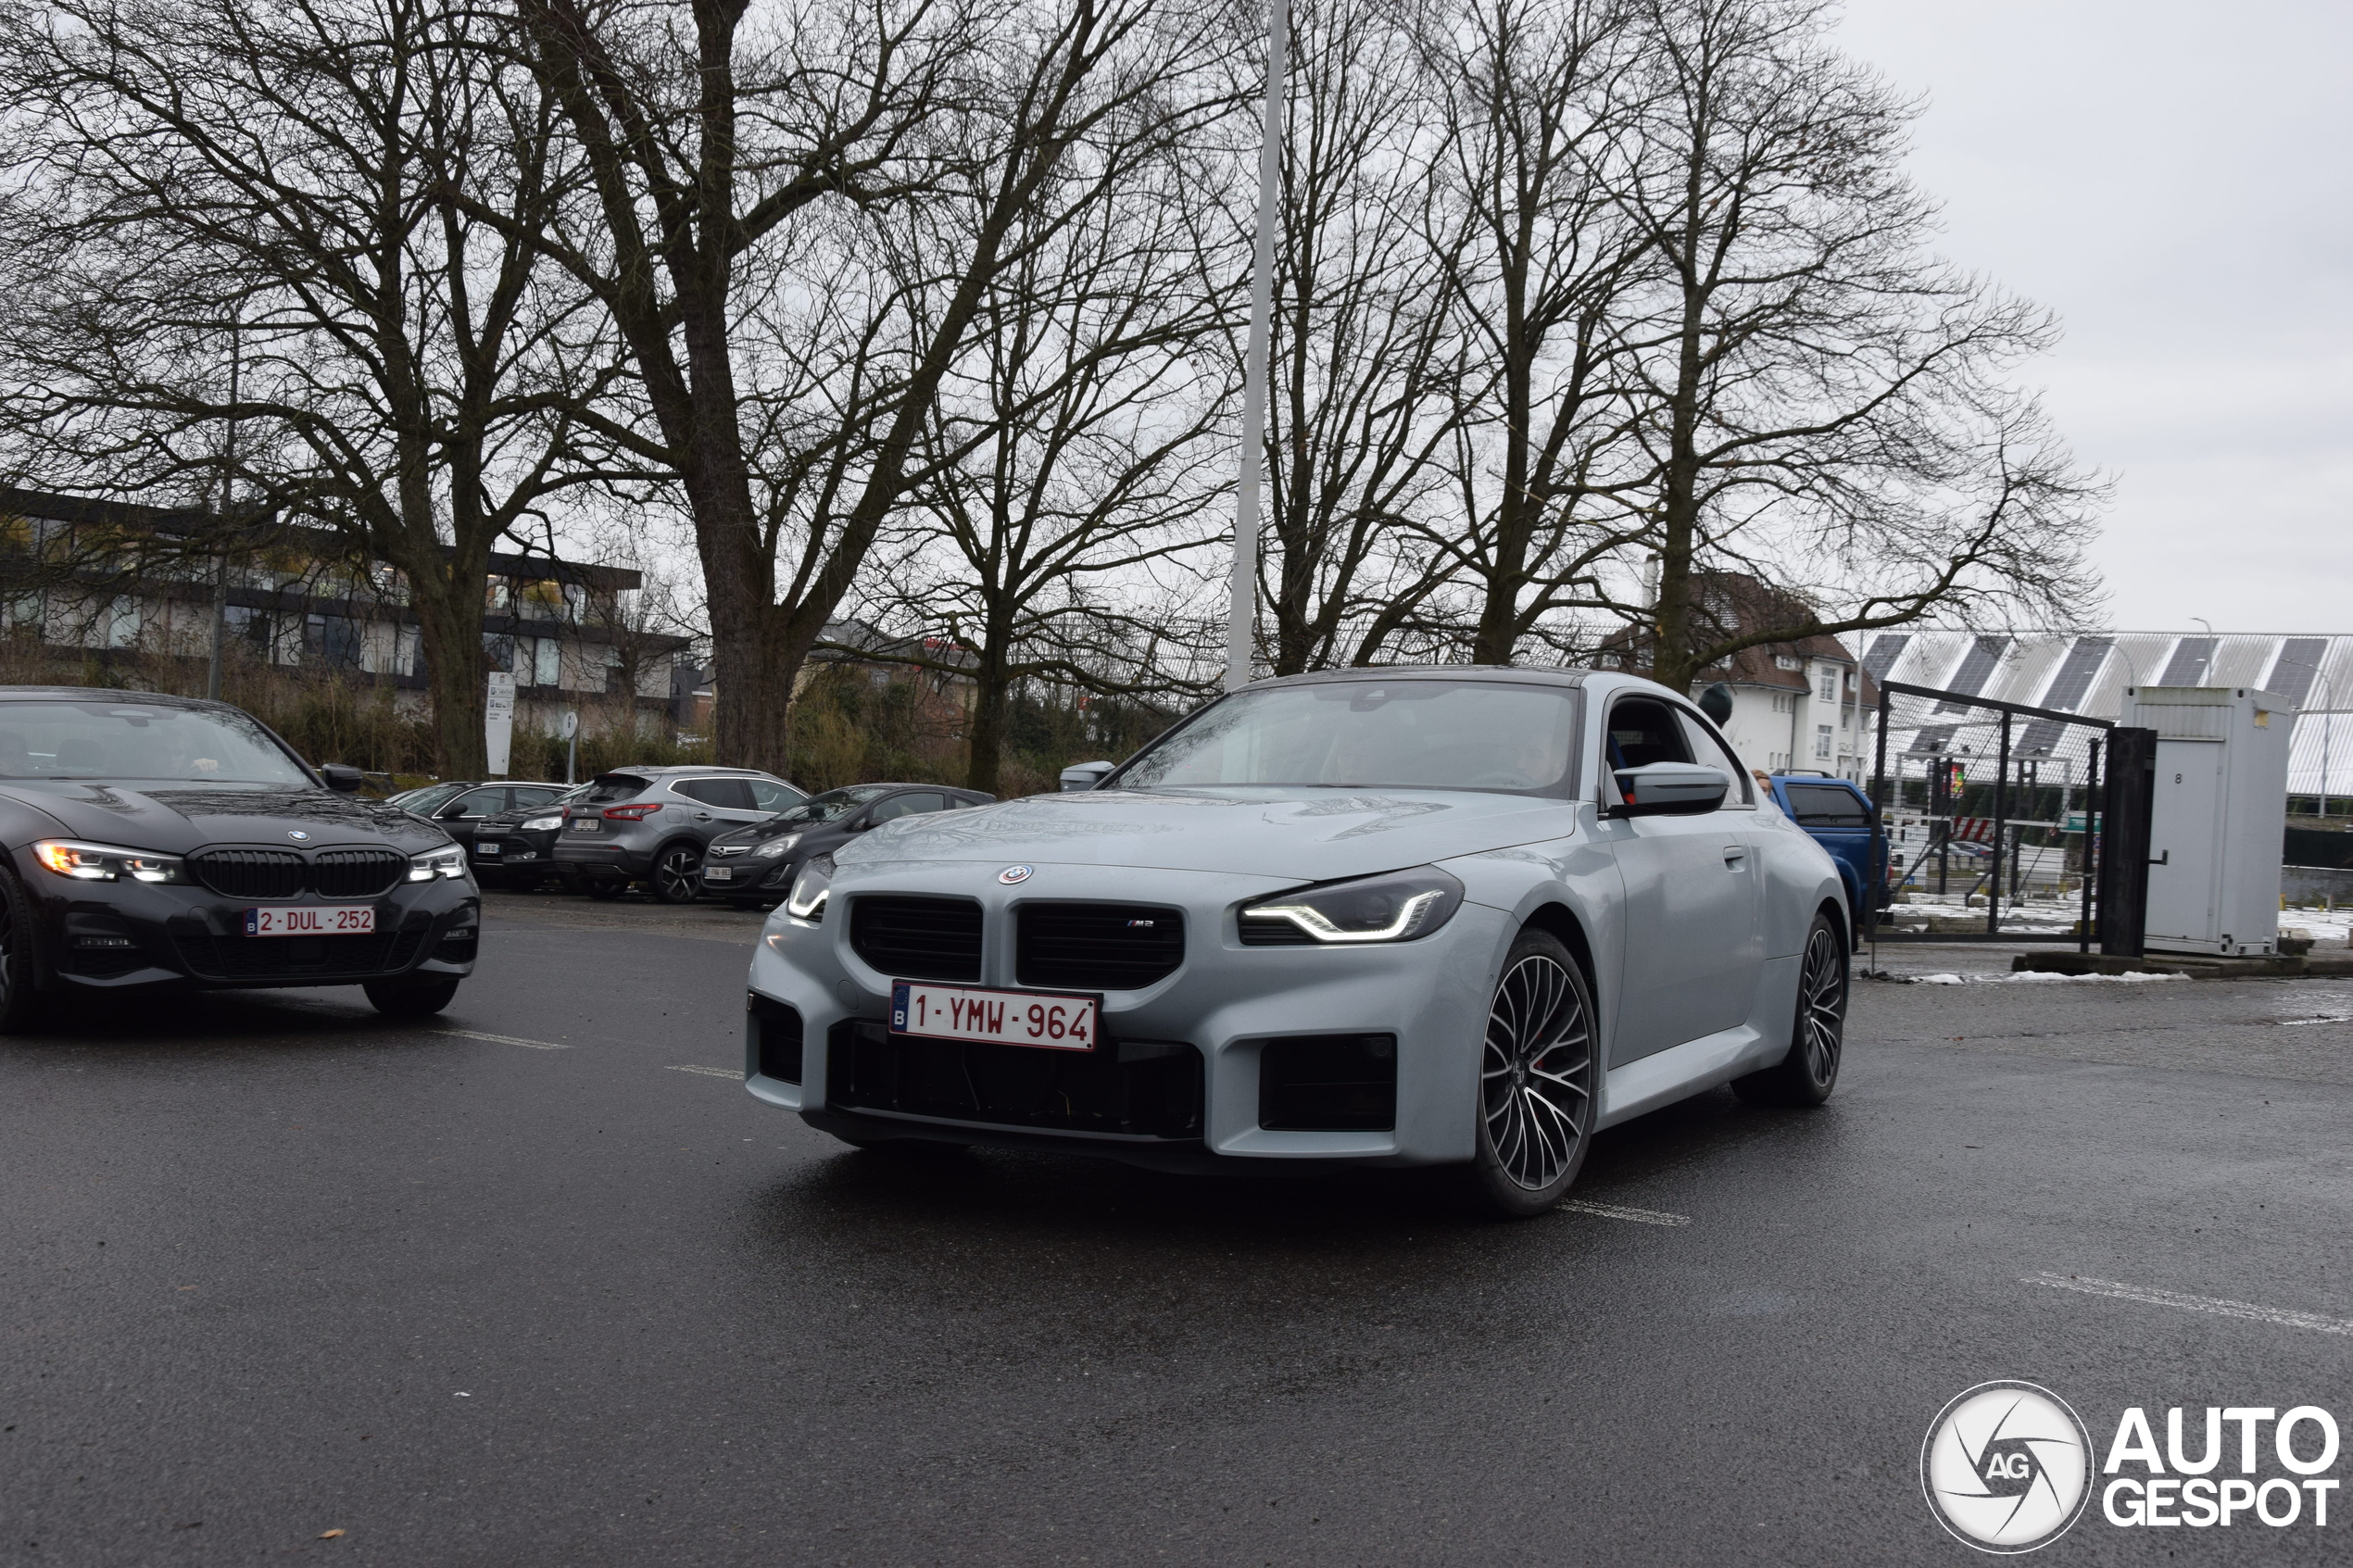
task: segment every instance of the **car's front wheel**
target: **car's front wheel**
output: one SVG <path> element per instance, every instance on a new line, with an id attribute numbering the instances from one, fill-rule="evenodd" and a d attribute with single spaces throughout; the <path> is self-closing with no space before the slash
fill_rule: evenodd
<path id="1" fill-rule="evenodd" d="M 1522 932 L 1506 958 L 1491 1006 L 1480 1059 L 1475 1181 L 1489 1205 L 1512 1217 L 1531 1217 L 1555 1208 L 1573 1184 L 1586 1156 L 1597 1101 L 1598 1072 L 1591 995 L 1578 964 L 1564 944 L 1545 931 Z"/>
<path id="2" fill-rule="evenodd" d="M 690 843 L 679 842 L 664 847 L 656 857 L 649 880 L 655 897 L 663 904 L 679 905 L 695 902 L 701 893 L 700 870 L 702 857 L 698 848 Z"/>
<path id="3" fill-rule="evenodd" d="M 363 990 L 371 1003 L 383 1014 L 398 1018 L 429 1016 L 442 1011 L 453 1000 L 462 977 L 452 975 L 431 975 L 422 977 L 363 984 Z"/>
<path id="4" fill-rule="evenodd" d="M 1847 948 L 1837 925 L 1827 913 L 1817 913 L 1802 958 L 1790 1050 L 1776 1065 L 1734 1080 L 1730 1085 L 1739 1098 L 1753 1104 L 1811 1106 L 1826 1102 L 1835 1085 L 1843 1055 L 1843 1028 L 1848 991 Z"/>
<path id="5" fill-rule="evenodd" d="M 50 998 L 38 990 L 38 960 L 31 902 L 13 873 L 0 869 L 0 1035 L 21 1035 L 35 1032 L 51 1021 Z"/>

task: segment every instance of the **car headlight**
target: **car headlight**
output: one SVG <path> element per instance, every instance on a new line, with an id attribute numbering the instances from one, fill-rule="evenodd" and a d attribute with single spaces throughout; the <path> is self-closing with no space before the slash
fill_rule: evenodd
<path id="1" fill-rule="evenodd" d="M 519 831 L 529 832 L 554 831 L 560 830 L 563 821 L 562 817 L 551 815 L 529 819 L 521 823 Z"/>
<path id="2" fill-rule="evenodd" d="M 1441 928 L 1462 904 L 1465 890 L 1458 879 L 1433 866 L 1297 890 L 1241 908 L 1239 932 L 1244 945 L 1278 945 L 1403 942 L 1420 938 Z"/>
<path id="3" fill-rule="evenodd" d="M 786 898 L 785 907 L 789 916 L 812 923 L 822 923 L 836 864 L 829 855 L 813 857 L 799 872 Z"/>
<path id="4" fill-rule="evenodd" d="M 770 859 L 780 858 L 799 844 L 802 835 L 798 834 L 792 834 L 762 843 L 751 851 L 752 858 Z"/>
<path id="5" fill-rule="evenodd" d="M 90 881 L 131 880 L 152 884 L 170 884 L 189 882 L 183 861 L 178 857 L 118 847 L 76 841 L 50 839 L 38 841 L 33 847 L 35 858 L 50 872 L 76 880 Z"/>
<path id="6" fill-rule="evenodd" d="M 436 877 L 448 878 L 461 878 L 468 874 L 466 856 L 462 847 L 454 845 L 412 856 L 408 879 L 411 883 L 431 881 Z"/>

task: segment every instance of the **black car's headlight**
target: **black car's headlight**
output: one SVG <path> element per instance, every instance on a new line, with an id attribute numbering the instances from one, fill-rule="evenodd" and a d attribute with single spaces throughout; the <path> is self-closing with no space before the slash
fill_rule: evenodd
<path id="1" fill-rule="evenodd" d="M 44 839 L 33 846 L 34 856 L 49 872 L 76 880 L 92 881 L 131 880 L 148 884 L 174 884 L 189 882 L 183 860 L 178 857 L 107 845 L 58 839 Z"/>
<path id="2" fill-rule="evenodd" d="M 1284 945 L 1403 942 L 1424 937 L 1442 926 L 1462 904 L 1465 890 L 1458 879 L 1434 866 L 1301 889 L 1243 907 L 1239 912 L 1239 935 L 1244 945 Z"/>
<path id="3" fill-rule="evenodd" d="M 465 851 L 459 847 L 453 845 L 447 847 L 413 855 L 407 880 L 412 883 L 432 881 L 435 878 L 462 878 L 469 872 Z"/>
<path id="4" fill-rule="evenodd" d="M 812 859 L 799 872 L 785 902 L 786 911 L 794 918 L 813 923 L 823 922 L 835 867 L 834 859 L 828 855 L 820 855 Z"/>
<path id="5" fill-rule="evenodd" d="M 773 859 L 780 858 L 798 845 L 801 837 L 800 834 L 791 834 L 760 844 L 749 852 L 754 859 Z"/>
<path id="6" fill-rule="evenodd" d="M 556 815 L 529 818 L 520 824 L 519 831 L 529 832 L 556 831 L 560 829 L 564 818 Z"/>

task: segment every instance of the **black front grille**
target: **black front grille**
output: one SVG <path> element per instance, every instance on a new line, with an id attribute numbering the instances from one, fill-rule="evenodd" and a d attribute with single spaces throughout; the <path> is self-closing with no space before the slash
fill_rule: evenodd
<path id="1" fill-rule="evenodd" d="M 405 969 L 413 961 L 425 935 L 424 926 L 414 930 L 360 935 L 271 937 L 214 936 L 201 932 L 175 931 L 174 938 L 190 971 L 205 978 L 250 981 L 371 977 Z"/>
<path id="2" fill-rule="evenodd" d="M 802 1082 L 803 1022 L 798 1009 L 754 992 L 748 994 L 747 1010 L 750 1048 L 749 1055 L 761 1076 L 798 1085 Z"/>
<path id="3" fill-rule="evenodd" d="M 302 856 L 289 851 L 259 849 L 220 849 L 191 856 L 188 863 L 206 886 L 224 897 L 245 898 L 280 898 L 295 897 L 305 891 L 308 867 Z"/>
<path id="4" fill-rule="evenodd" d="M 1151 1045 L 1151 1056 L 1122 1061 L 1110 1042 L 1086 1053 L 894 1036 L 880 1022 L 846 1022 L 834 1025 L 827 1041 L 827 1099 L 831 1105 L 962 1122 L 1172 1140 L 1194 1140 L 1202 1137 L 1203 1096 L 1202 1057 L 1189 1044 Z"/>
<path id="5" fill-rule="evenodd" d="M 1393 1035 L 1337 1035 L 1283 1038 L 1265 1042 L 1260 1055 L 1260 1126 L 1270 1130 L 1386 1131 L 1395 1127 L 1396 1083 L 1396 1046 Z"/>
<path id="6" fill-rule="evenodd" d="M 1088 990 L 1132 990 L 1148 986 L 1174 972 L 1183 960 L 1185 941 L 1183 914 L 1169 909 L 1077 903 L 1025 903 L 1017 910 L 1016 971 L 1020 984 Z"/>
<path id="7" fill-rule="evenodd" d="M 891 977 L 951 981 L 977 981 L 981 975 L 982 914 L 979 905 L 972 900 L 912 897 L 866 896 L 850 900 L 850 946 L 862 960 L 877 971 Z"/>
<path id="8" fill-rule="evenodd" d="M 372 849 L 336 849 L 319 852 L 311 861 L 311 887 L 321 897 L 365 898 L 385 892 L 403 881 L 409 868 L 409 858 L 395 851 Z"/>

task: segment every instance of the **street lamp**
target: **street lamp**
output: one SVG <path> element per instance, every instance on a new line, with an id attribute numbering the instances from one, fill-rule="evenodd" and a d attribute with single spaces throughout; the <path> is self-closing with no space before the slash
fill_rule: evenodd
<path id="1" fill-rule="evenodd" d="M 1270 0 L 1262 147 L 1259 161 L 1260 186 L 1251 312 L 1246 349 L 1244 402 L 1228 625 L 1226 685 L 1236 690 L 1250 681 L 1252 662 L 1265 412 L 1268 388 L 1274 261 L 1284 128 L 1283 113 L 1289 37 L 1289 0 Z"/>

